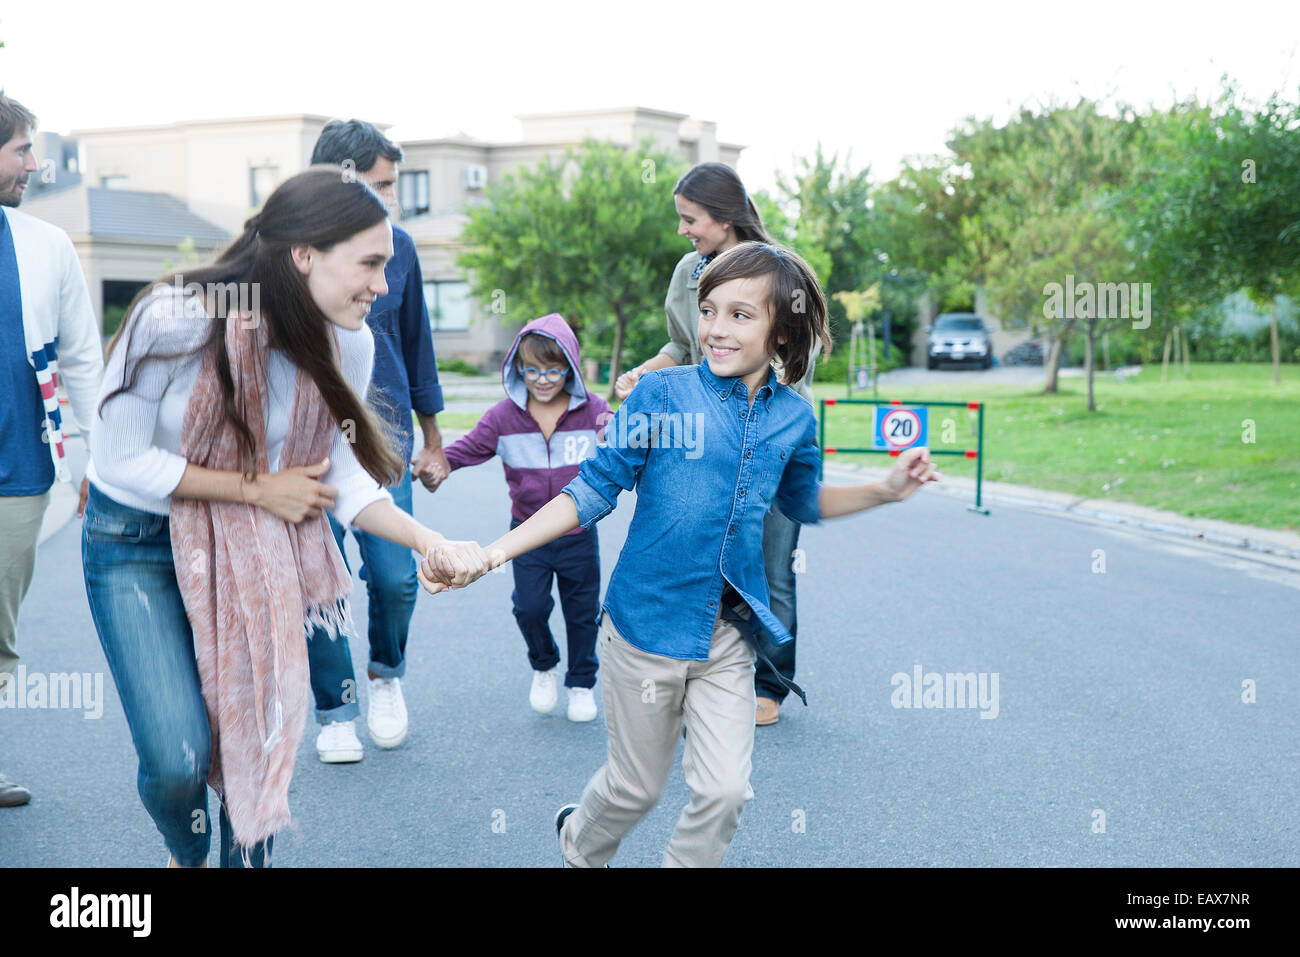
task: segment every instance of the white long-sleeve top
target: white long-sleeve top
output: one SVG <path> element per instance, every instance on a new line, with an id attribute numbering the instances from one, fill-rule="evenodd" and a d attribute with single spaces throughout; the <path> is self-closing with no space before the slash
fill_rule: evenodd
<path id="1" fill-rule="evenodd" d="M 123 385 L 128 363 L 147 353 L 158 355 L 183 354 L 180 359 L 148 359 L 140 364 L 134 389 L 117 395 L 103 407 L 102 416 L 90 433 L 91 458 L 87 474 L 98 490 L 120 503 L 157 514 L 168 514 L 171 497 L 189 463 L 179 453 L 184 417 L 202 360 L 199 349 L 209 333 L 211 318 L 189 300 L 189 311 L 175 289 L 168 289 L 145 298 L 129 321 L 133 322 L 107 362 L 98 400 Z M 319 480 L 339 489 L 332 515 L 347 527 L 365 507 L 392 496 L 362 468 L 342 430 L 337 431 L 329 454 L 330 468 Z M 264 421 L 270 472 L 278 471 L 295 395 L 297 368 L 282 352 L 270 349 L 267 361 L 268 385 Z M 348 384 L 364 398 L 373 364 L 374 342 L 370 328 L 364 323 L 358 331 L 338 330 L 340 368 Z"/>

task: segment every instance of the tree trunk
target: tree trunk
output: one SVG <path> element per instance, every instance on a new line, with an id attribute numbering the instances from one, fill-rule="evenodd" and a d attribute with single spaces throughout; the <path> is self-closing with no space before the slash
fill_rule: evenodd
<path id="1" fill-rule="evenodd" d="M 1190 373 L 1190 340 L 1186 333 L 1182 333 L 1181 339 L 1183 362 L 1183 370 L 1185 374 Z"/>
<path id="2" fill-rule="evenodd" d="M 1095 406 L 1093 382 L 1095 351 L 1095 320 L 1089 320 L 1085 328 L 1085 375 L 1087 382 L 1087 407 L 1090 412 L 1096 411 Z"/>
<path id="3" fill-rule="evenodd" d="M 1274 384 L 1280 384 L 1280 360 L 1278 326 L 1276 311 L 1277 306 L 1275 301 L 1272 313 L 1270 324 L 1270 334 L 1273 368 L 1273 380 Z"/>
<path id="4" fill-rule="evenodd" d="M 1172 341 L 1173 331 L 1167 333 L 1164 347 L 1162 365 L 1161 383 L 1165 383 L 1166 379 Z"/>
<path id="5" fill-rule="evenodd" d="M 1108 332 L 1103 334 L 1102 339 L 1103 361 L 1103 371 L 1110 371 L 1109 352 L 1109 337 Z"/>
<path id="6" fill-rule="evenodd" d="M 616 326 L 611 359 L 610 374 L 610 388 L 606 399 L 611 402 L 617 399 L 614 386 L 621 373 L 621 353 L 623 346 L 625 334 L 626 317 L 621 303 L 615 303 L 614 308 L 616 320 Z"/>
<path id="7" fill-rule="evenodd" d="M 1058 374 L 1064 343 L 1062 337 L 1054 337 L 1052 342 L 1045 368 L 1045 377 L 1044 394 L 1056 394 L 1058 390 Z"/>

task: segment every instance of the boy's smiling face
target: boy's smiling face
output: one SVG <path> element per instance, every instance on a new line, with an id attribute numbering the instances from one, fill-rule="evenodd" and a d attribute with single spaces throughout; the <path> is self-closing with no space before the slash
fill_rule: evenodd
<path id="1" fill-rule="evenodd" d="M 519 350 L 517 358 L 517 369 L 531 397 L 542 404 L 553 400 L 563 391 L 571 369 L 567 361 L 554 362 L 543 359 L 534 354 L 527 344 L 523 344 Z M 539 377 L 536 381 L 530 381 L 524 371 L 528 366 L 538 369 L 543 373 L 553 369 L 563 369 L 566 374 L 557 379 L 553 377 L 543 378 Z"/>
<path id="2" fill-rule="evenodd" d="M 751 396 L 765 382 L 773 355 L 767 346 L 772 324 L 772 314 L 769 302 L 769 278 L 763 276 L 754 278 L 736 278 L 720 284 L 713 289 L 709 298 L 701 299 L 697 333 L 702 350 L 712 372 L 720 378 L 739 377 L 744 380 Z"/>

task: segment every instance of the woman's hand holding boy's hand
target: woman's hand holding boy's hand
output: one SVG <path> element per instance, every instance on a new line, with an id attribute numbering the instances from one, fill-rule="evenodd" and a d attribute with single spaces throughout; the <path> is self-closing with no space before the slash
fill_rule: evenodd
<path id="1" fill-rule="evenodd" d="M 905 450 L 900 454 L 896 465 L 885 480 L 884 485 L 894 497 L 894 501 L 903 501 L 923 485 L 942 478 L 930 456 L 928 447 L 916 447 Z"/>
<path id="2" fill-rule="evenodd" d="M 464 587 L 481 577 L 494 567 L 487 553 L 476 541 L 445 541 L 427 552 L 418 569 L 421 584 L 431 593 Z"/>

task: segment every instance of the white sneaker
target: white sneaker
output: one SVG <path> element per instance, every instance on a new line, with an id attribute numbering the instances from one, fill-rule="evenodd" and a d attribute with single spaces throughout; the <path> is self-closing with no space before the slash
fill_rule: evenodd
<path id="1" fill-rule="evenodd" d="M 352 720 L 329 722 L 323 726 L 316 743 L 319 759 L 325 763 L 352 763 L 360 761 L 363 756 L 363 747 L 355 732 Z"/>
<path id="2" fill-rule="evenodd" d="M 588 722 L 594 720 L 597 715 L 597 708 L 592 689 L 575 687 L 568 689 L 568 720 L 575 722 Z"/>
<path id="3" fill-rule="evenodd" d="M 557 681 L 558 683 L 559 665 L 548 671 L 534 671 L 529 700 L 532 708 L 539 713 L 547 714 L 554 710 L 558 700 Z"/>
<path id="4" fill-rule="evenodd" d="M 369 684 L 370 689 L 367 722 L 370 737 L 379 747 L 387 749 L 395 748 L 405 740 L 408 728 L 408 716 L 402 693 L 399 679 L 371 678 Z"/>

